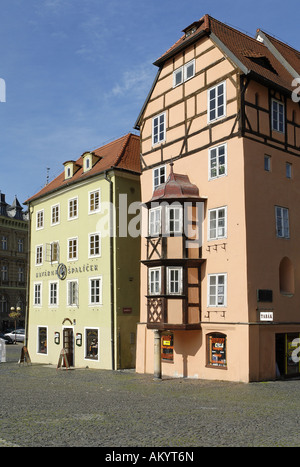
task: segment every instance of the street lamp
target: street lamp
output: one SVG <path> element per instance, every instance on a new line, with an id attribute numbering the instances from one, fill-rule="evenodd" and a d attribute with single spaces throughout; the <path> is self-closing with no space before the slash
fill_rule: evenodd
<path id="1" fill-rule="evenodd" d="M 18 320 L 21 316 L 21 308 L 19 306 L 15 307 L 17 308 L 13 307 L 10 308 L 11 312 L 9 315 L 10 318 L 14 320 L 15 324 L 15 345 L 16 343 L 16 330 L 17 318 Z"/>

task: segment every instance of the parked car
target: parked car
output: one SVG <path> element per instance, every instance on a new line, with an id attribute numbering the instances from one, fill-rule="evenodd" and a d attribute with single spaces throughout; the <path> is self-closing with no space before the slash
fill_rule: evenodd
<path id="1" fill-rule="evenodd" d="M 13 344 L 14 341 L 13 341 L 11 337 L 2 333 L 0 333 L 0 339 L 6 340 L 5 341 L 5 343 L 8 344 Z"/>
<path id="2" fill-rule="evenodd" d="M 24 342 L 25 338 L 25 330 L 23 329 L 19 329 L 12 331 L 10 333 L 6 333 L 3 335 L 10 337 L 13 341 L 13 342 L 17 341 L 18 342 Z"/>

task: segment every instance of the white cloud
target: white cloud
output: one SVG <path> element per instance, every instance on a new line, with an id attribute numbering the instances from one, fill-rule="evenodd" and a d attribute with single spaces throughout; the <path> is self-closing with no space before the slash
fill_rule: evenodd
<path id="1" fill-rule="evenodd" d="M 147 62 L 146 64 L 142 64 L 135 67 L 130 70 L 123 71 L 120 82 L 116 83 L 110 92 L 106 97 L 120 97 L 127 96 L 133 94 L 138 100 L 142 97 L 146 97 L 154 79 L 154 75 L 155 71 L 153 66 Z"/>

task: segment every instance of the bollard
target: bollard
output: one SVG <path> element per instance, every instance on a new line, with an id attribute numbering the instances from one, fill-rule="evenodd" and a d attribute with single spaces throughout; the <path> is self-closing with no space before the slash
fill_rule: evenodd
<path id="1" fill-rule="evenodd" d="M 0 340 L 0 363 L 6 362 L 6 345 L 5 340 L 1 339 Z"/>

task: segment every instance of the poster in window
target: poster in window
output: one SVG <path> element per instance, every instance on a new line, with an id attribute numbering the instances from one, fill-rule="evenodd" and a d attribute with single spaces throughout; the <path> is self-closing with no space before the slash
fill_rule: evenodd
<path id="1" fill-rule="evenodd" d="M 173 340 L 173 336 L 172 332 L 167 334 L 163 334 L 161 340 L 161 356 L 162 360 L 166 361 L 173 362 L 174 350 Z"/>
<path id="2" fill-rule="evenodd" d="M 208 335 L 209 343 L 209 365 L 215 366 L 219 366 L 225 367 L 226 365 L 226 336 L 224 335 L 218 334 L 214 334 L 209 336 Z"/>

